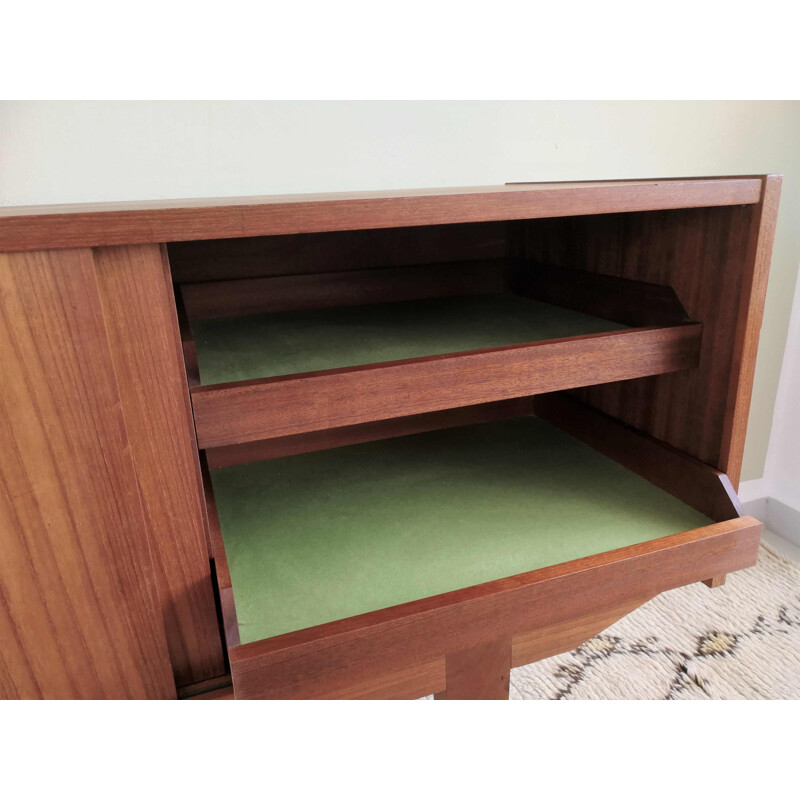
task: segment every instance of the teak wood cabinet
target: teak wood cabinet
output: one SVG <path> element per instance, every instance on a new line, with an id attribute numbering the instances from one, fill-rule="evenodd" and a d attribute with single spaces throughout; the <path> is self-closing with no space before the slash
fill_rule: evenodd
<path id="1" fill-rule="evenodd" d="M 0 209 L 0 601 L 0 698 L 412 698 L 432 693 L 447 699 L 507 697 L 509 668 L 571 649 L 662 591 L 700 580 L 712 586 L 756 560 L 761 524 L 742 513 L 736 497 L 781 179 L 767 176 L 516 185 L 464 189 Z"/>

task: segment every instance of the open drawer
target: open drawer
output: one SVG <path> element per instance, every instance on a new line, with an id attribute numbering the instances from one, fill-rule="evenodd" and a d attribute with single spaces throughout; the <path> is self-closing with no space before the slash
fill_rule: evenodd
<path id="1" fill-rule="evenodd" d="M 700 580 L 710 581 L 755 563 L 761 526 L 754 518 L 740 516 L 738 502 L 724 475 L 567 397 L 554 395 L 475 408 L 467 420 L 464 409 L 409 423 L 402 431 L 363 429 L 325 441 L 294 438 L 239 449 L 210 451 L 206 482 L 212 545 L 234 690 L 237 698 L 419 697 L 433 692 L 445 697 L 500 697 L 507 693 L 509 668 L 571 649 L 660 592 Z M 428 433 L 385 438 L 428 428 Z"/>
<path id="2" fill-rule="evenodd" d="M 505 258 L 490 260 L 355 270 L 347 272 L 185 283 L 181 288 L 184 343 L 199 447 L 215 448 L 557 391 L 692 369 L 699 365 L 703 325 L 691 321 L 671 287 Z"/>

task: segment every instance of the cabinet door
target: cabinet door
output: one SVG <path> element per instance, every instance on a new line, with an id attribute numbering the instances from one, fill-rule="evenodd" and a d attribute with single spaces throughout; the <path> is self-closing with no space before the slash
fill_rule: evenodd
<path id="1" fill-rule="evenodd" d="M 167 698 L 176 695 L 162 619 L 157 607 L 148 537 L 99 296 L 92 251 L 85 249 L 0 254 L 0 552 L 0 698 Z"/>

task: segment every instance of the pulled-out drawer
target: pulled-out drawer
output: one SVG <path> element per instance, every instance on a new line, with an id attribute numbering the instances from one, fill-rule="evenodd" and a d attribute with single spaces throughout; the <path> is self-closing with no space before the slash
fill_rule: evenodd
<path id="1" fill-rule="evenodd" d="M 237 698 L 411 698 L 433 693 L 448 697 L 501 697 L 507 692 L 509 668 L 573 648 L 656 594 L 694 581 L 711 580 L 755 563 L 762 525 L 755 519 L 739 516 L 738 502 L 724 475 L 569 399 L 556 396 L 536 401 L 536 414 L 415 434 L 311 452 L 277 447 L 278 457 L 218 467 L 212 453 L 206 483 L 212 544 L 234 689 Z"/>

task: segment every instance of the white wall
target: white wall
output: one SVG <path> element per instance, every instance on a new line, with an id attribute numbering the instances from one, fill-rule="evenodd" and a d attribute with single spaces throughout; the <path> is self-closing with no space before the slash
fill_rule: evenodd
<path id="1" fill-rule="evenodd" d="M 657 177 L 778 172 L 786 176 L 756 376 L 743 473 L 745 480 L 762 477 L 800 252 L 800 112 L 800 102 L 427 102 L 44 102 L 0 104 L 0 203 L 7 205 L 491 184 L 513 181 Z M 782 456 L 774 469 L 787 468 Z M 791 427 L 791 413 L 780 418 Z M 797 431 L 779 434 L 788 441 Z"/>
<path id="2" fill-rule="evenodd" d="M 766 539 L 790 558 L 800 559 L 800 280 L 795 290 L 793 307 L 783 362 L 763 478 L 748 481 L 740 486 L 740 497 L 744 503 L 746 512 L 762 520 L 770 531 L 783 538 Z M 787 550 L 783 539 L 793 544 L 795 548 Z"/>
<path id="3" fill-rule="evenodd" d="M 800 282 L 797 283 L 783 366 L 781 374 L 764 476 L 765 482 L 764 493 L 795 509 L 800 510 Z"/>

